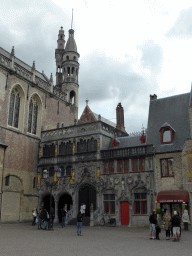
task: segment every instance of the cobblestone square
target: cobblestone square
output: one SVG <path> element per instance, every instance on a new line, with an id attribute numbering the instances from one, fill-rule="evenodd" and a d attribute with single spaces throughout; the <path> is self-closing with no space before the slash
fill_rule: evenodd
<path id="1" fill-rule="evenodd" d="M 191 255 L 192 234 L 191 230 L 187 232 L 182 230 L 182 235 L 180 241 L 175 243 L 165 240 L 165 234 L 164 229 L 160 235 L 160 240 L 149 240 L 149 228 L 106 227 L 83 227 L 82 232 L 83 236 L 77 236 L 76 231 L 76 226 L 67 226 L 63 228 L 58 224 L 54 226 L 54 231 L 38 230 L 36 226 L 31 226 L 31 223 L 20 223 L 18 224 L 2 224 L 0 228 L 0 242 L 1 246 L 0 253 L 1 256 L 6 256 L 10 255 L 19 256 L 19 255 L 26 256 L 73 255 L 93 256 L 97 255 L 108 256 L 124 255 L 135 256 L 142 256 L 149 255 L 158 256 L 167 255 L 171 256 L 184 255 Z"/>

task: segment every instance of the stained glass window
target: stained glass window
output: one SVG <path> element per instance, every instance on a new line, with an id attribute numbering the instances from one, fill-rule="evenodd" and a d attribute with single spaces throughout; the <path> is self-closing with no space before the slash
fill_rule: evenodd
<path id="1" fill-rule="evenodd" d="M 37 130 L 37 124 L 38 110 L 38 106 L 37 99 L 34 95 L 30 101 L 29 108 L 28 126 L 28 132 L 33 133 L 31 134 L 36 134 Z"/>
<path id="2" fill-rule="evenodd" d="M 20 96 L 17 88 L 14 88 L 11 93 L 10 97 L 9 114 L 8 121 L 8 125 L 13 126 L 17 128 L 18 128 L 19 117 L 20 101 Z"/>

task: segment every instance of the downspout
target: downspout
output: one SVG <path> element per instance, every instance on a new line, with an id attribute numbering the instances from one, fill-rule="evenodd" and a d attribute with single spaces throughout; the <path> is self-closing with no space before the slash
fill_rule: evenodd
<path id="1" fill-rule="evenodd" d="M 4 176 L 4 171 L 5 157 L 5 152 L 7 147 L 6 144 L 4 150 L 3 163 L 2 176 L 1 191 L 1 200 L 0 215 L 0 221 L 1 219 L 1 214 L 2 206 L 3 200 L 2 202 L 3 190 L 3 186 L 4 178 L 3 180 Z"/>
<path id="2" fill-rule="evenodd" d="M 153 196 L 156 196 L 157 195 L 156 186 L 155 170 L 155 147 L 153 146 L 154 153 L 153 156 L 153 166 L 154 180 L 154 191 Z M 152 207 L 153 209 L 150 210 L 153 210 L 154 209 L 155 206 L 154 205 L 154 203 L 153 205 L 154 201 L 152 198 L 153 203 L 150 205 L 153 206 L 154 206 L 154 207 Z"/>

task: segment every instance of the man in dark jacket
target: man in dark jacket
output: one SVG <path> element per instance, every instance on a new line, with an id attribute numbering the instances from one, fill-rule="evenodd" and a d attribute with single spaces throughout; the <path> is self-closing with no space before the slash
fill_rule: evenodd
<path id="1" fill-rule="evenodd" d="M 152 213 L 149 218 L 150 226 L 150 239 L 155 239 L 155 232 L 157 221 L 157 219 L 156 210 L 153 210 Z"/>
<path id="2" fill-rule="evenodd" d="M 174 214 L 170 221 L 172 225 L 173 230 L 174 240 L 173 240 L 174 242 L 178 240 L 179 242 L 180 236 L 180 231 L 181 219 L 179 215 L 178 216 L 177 211 L 174 211 Z"/>
<path id="3" fill-rule="evenodd" d="M 42 214 L 44 214 L 43 211 L 43 206 L 40 210 L 38 221 L 38 229 L 42 229 L 41 225 L 43 220 L 44 215 Z"/>

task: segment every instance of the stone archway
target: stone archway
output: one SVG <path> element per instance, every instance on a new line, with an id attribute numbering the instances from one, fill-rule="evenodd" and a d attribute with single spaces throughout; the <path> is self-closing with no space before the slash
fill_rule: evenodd
<path id="1" fill-rule="evenodd" d="M 62 194 L 59 198 L 58 205 L 58 216 L 60 223 L 62 219 L 61 215 L 61 211 L 65 205 L 68 208 L 65 210 L 69 211 L 73 203 L 72 198 L 72 196 L 70 194 L 66 193 Z"/>
<path id="2" fill-rule="evenodd" d="M 90 208 L 91 204 L 93 204 L 93 208 L 95 211 L 96 207 L 96 188 L 91 185 L 87 183 L 84 183 L 79 189 L 79 198 L 78 211 L 80 208 L 81 204 L 85 204 L 86 206 L 85 216 L 90 216 Z"/>
<path id="3" fill-rule="evenodd" d="M 42 199 L 40 207 L 42 207 L 47 210 L 48 213 L 50 213 L 50 207 L 52 207 L 55 212 L 55 203 L 53 195 L 49 194 L 45 194 Z"/>

